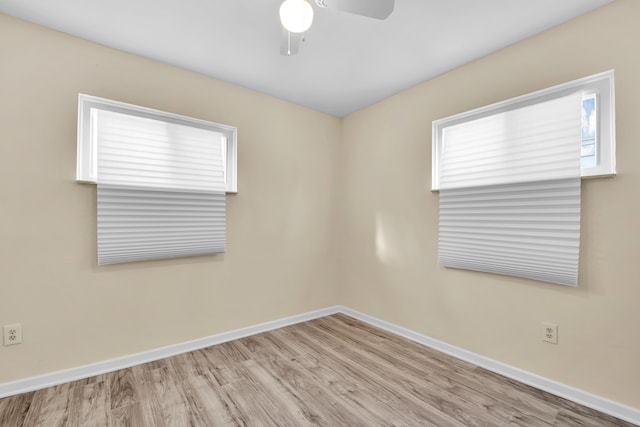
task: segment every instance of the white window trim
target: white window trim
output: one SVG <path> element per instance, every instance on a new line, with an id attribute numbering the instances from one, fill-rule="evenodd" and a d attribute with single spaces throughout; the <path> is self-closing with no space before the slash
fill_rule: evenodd
<path id="1" fill-rule="evenodd" d="M 237 193 L 237 128 L 230 126 L 153 109 L 84 94 L 79 94 L 78 99 L 77 169 L 76 174 L 76 181 L 83 183 L 97 183 L 97 155 L 96 138 L 91 138 L 90 113 L 92 108 L 110 111 L 205 129 L 223 134 L 226 138 L 226 162 L 225 177 L 227 193 Z"/>
<path id="2" fill-rule="evenodd" d="M 439 191 L 439 162 L 442 150 L 444 131 L 446 127 L 534 104 L 565 96 L 581 90 L 585 95 L 594 93 L 598 95 L 598 128 L 597 165 L 592 168 L 583 168 L 581 172 L 582 178 L 612 176 L 616 175 L 615 134 L 615 106 L 614 69 L 604 72 L 503 101 L 441 119 L 433 121 L 432 126 L 432 191 Z"/>

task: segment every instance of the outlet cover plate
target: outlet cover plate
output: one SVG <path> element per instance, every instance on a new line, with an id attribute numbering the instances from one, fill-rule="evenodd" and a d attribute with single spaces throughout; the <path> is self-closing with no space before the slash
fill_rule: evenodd
<path id="1" fill-rule="evenodd" d="M 22 343 L 22 329 L 21 324 L 14 324 L 10 325 L 3 325 L 4 345 L 6 346 L 18 344 Z"/>
<path id="2" fill-rule="evenodd" d="M 558 344 L 558 325 L 550 323 L 542 323 L 542 340 L 554 344 Z"/>

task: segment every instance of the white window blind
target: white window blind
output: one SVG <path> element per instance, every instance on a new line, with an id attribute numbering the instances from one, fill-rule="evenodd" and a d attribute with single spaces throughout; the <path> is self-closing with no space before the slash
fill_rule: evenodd
<path id="1" fill-rule="evenodd" d="M 444 266 L 504 274 L 569 285 L 577 285 L 580 232 L 580 215 L 581 93 L 447 127 L 444 132 L 444 141 L 440 167 L 440 196 L 439 263 Z"/>
<path id="2" fill-rule="evenodd" d="M 579 92 L 583 94 L 583 116 L 581 124 L 583 128 L 583 147 L 581 171 L 582 177 L 610 177 L 616 175 L 615 136 L 615 104 L 614 71 L 610 70 L 605 72 L 596 74 L 520 96 L 437 120 L 432 122 L 432 178 L 431 182 L 432 190 L 439 190 L 441 153 L 443 149 L 445 131 L 455 125 L 498 114 L 503 112 L 534 105 Z"/>
<path id="3" fill-rule="evenodd" d="M 78 131 L 76 180 L 82 183 L 97 184 L 97 139 L 92 125 L 91 114 L 92 109 L 115 112 L 131 116 L 142 117 L 169 123 L 179 124 L 189 127 L 209 130 L 222 135 L 223 141 L 223 154 L 226 189 L 226 193 L 237 193 L 237 128 L 231 126 L 140 106 L 79 93 L 78 100 Z"/>
<path id="4" fill-rule="evenodd" d="M 226 239 L 224 163 L 224 135 L 210 130 L 97 109 L 91 109 L 91 121 L 92 137 L 97 139 L 98 229 L 98 264 L 104 264 L 224 252 Z"/>

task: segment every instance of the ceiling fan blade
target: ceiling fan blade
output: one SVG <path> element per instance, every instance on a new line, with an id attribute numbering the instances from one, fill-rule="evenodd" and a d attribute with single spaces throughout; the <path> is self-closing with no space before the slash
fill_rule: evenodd
<path id="1" fill-rule="evenodd" d="M 299 51 L 300 44 L 301 34 L 297 33 L 292 33 L 287 30 L 283 28 L 282 33 L 280 48 L 280 54 L 286 56 L 296 55 Z"/>
<path id="2" fill-rule="evenodd" d="M 333 9 L 350 13 L 378 19 L 385 19 L 394 11 L 394 0 L 314 0 L 319 7 L 324 7 L 329 9 Z"/>

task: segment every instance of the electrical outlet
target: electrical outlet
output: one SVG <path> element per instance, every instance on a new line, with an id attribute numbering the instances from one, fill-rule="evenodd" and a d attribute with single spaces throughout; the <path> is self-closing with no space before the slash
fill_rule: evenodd
<path id="1" fill-rule="evenodd" d="M 10 325 L 6 325 L 3 327 L 4 337 L 4 345 L 6 346 L 18 344 L 22 343 L 22 329 L 21 324 L 14 324 Z"/>
<path id="2" fill-rule="evenodd" d="M 542 325 L 542 340 L 554 344 L 558 344 L 558 324 L 544 323 Z"/>

